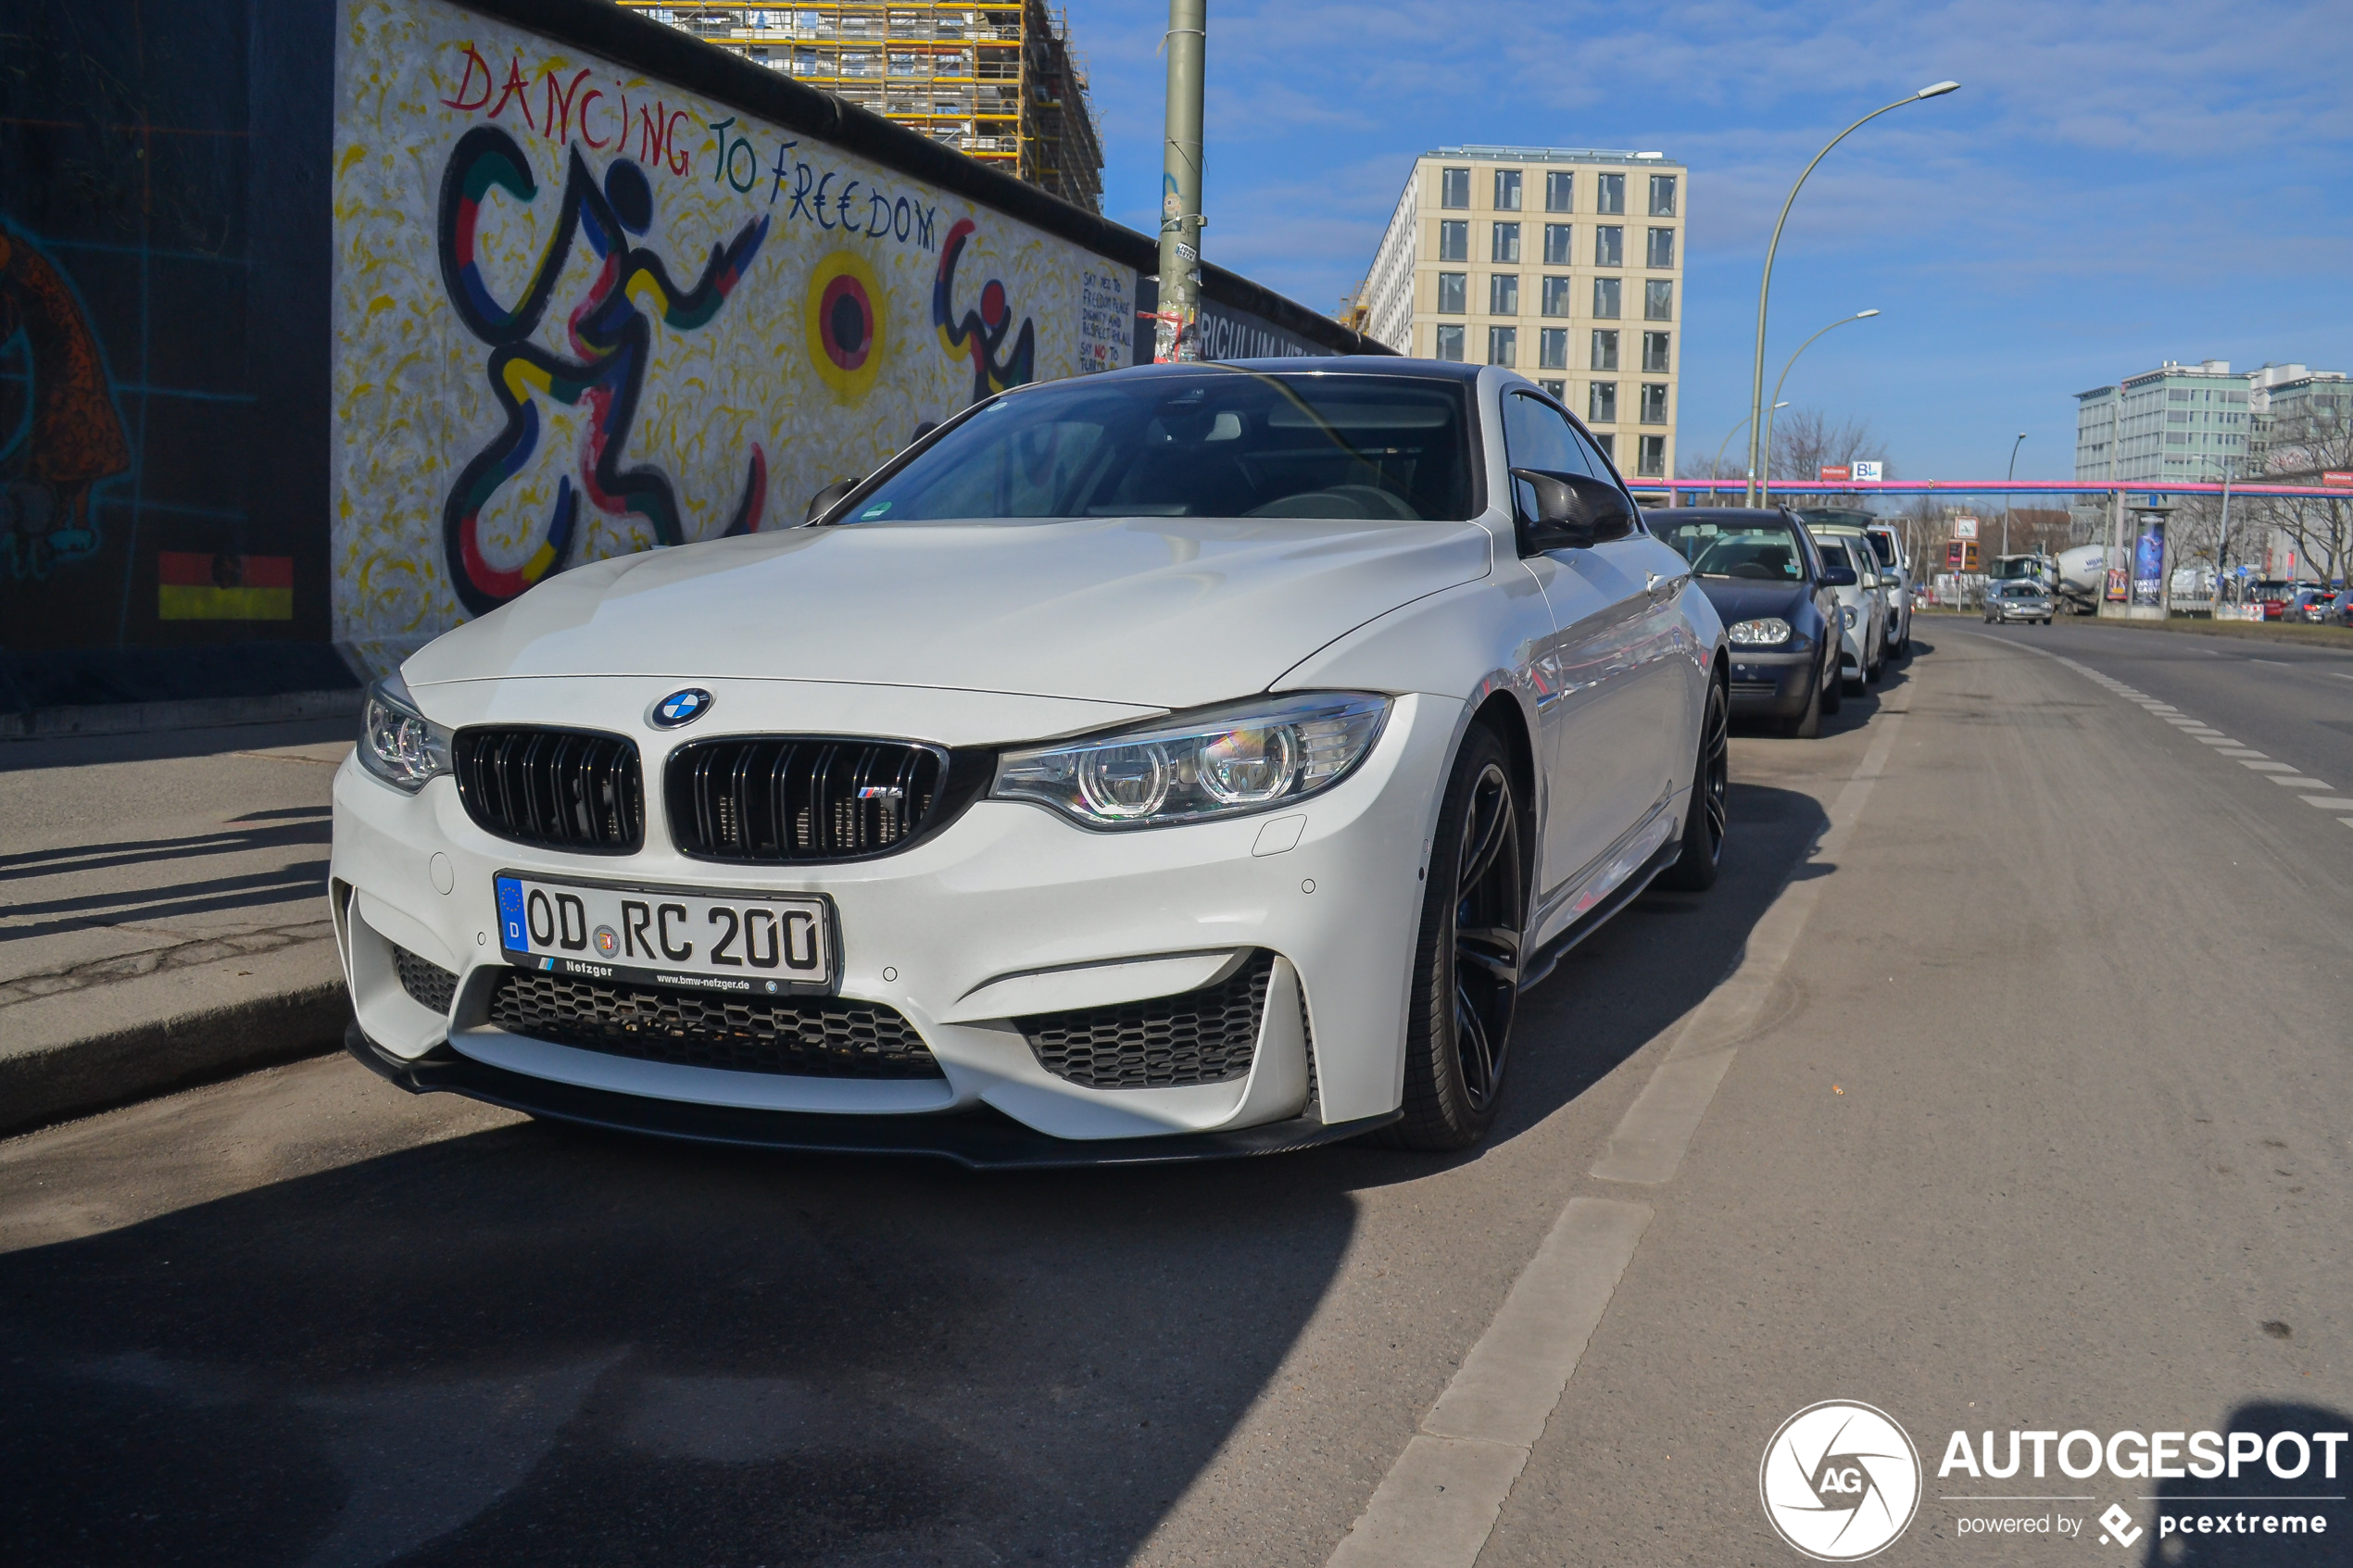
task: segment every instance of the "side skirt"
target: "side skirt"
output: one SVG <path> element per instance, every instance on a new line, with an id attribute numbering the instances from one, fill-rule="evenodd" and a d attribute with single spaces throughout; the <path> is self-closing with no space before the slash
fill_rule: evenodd
<path id="1" fill-rule="evenodd" d="M 1563 956 L 1599 929 L 1643 892 L 1653 881 L 1680 857 L 1684 838 L 1679 833 L 1668 839 L 1658 850 L 1605 899 L 1547 943 L 1523 968 L 1520 984 L 1523 995 L 1549 976 Z"/>

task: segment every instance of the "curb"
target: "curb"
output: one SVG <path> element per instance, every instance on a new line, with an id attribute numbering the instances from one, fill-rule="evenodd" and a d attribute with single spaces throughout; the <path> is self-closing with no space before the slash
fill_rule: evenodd
<path id="1" fill-rule="evenodd" d="M 280 1062 L 339 1050 L 352 1013 L 341 976 L 269 996 L 172 1016 L 0 1059 L 0 1136 Z"/>
<path id="2" fill-rule="evenodd" d="M 26 713 L 0 712 L 0 741 L 120 734 L 357 716 L 365 693 L 357 689 L 278 694 L 261 696 L 203 698 L 42 709 Z"/>

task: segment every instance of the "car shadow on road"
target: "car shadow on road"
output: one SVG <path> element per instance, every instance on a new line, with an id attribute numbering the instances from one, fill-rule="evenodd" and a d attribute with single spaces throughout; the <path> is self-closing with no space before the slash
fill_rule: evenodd
<path id="1" fill-rule="evenodd" d="M 2297 1433 L 2304 1442 L 2298 1474 L 2281 1478 L 2260 1459 L 2244 1464 L 2237 1474 L 2161 1481 L 2144 1548 L 2145 1568 L 2346 1568 L 2353 1563 L 2353 1522 L 2342 1501 L 2347 1490 L 2344 1444 L 2336 1445 L 2337 1464 L 2325 1466 L 2312 1434 L 2353 1432 L 2353 1419 L 2345 1411 L 2301 1402 L 2251 1400 L 2232 1411 L 2225 1432 L 2254 1434 L 2268 1441 L 2276 1434 Z M 2299 1462 L 2299 1455 L 2284 1444 L 2278 1448 L 2282 1468 Z M 2263 1529 L 2266 1518 L 2279 1522 L 2273 1530 Z"/>
<path id="2" fill-rule="evenodd" d="M 1357 1229 L 1356 1194 L 1472 1160 L 1348 1147 L 1219 1165 L 980 1177 L 929 1164 L 717 1151 L 520 1123 L 400 1149 L 0 1259 L 0 1533 L 15 1563 L 450 1564 L 474 1562 L 1109 1562 L 1131 1560 L 1263 1398 L 1340 1273 Z M 1725 872 L 1707 895 L 1648 894 L 1575 952 L 1527 1000 L 1497 1142 L 1512 1139 L 1584 1093 L 1697 1002 L 1737 961 L 1750 930 L 1825 826 L 1818 802 L 1793 790 L 1734 784 Z"/>

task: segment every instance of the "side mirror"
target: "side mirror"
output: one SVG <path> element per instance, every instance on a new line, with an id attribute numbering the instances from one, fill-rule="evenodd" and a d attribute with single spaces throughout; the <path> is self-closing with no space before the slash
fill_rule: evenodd
<path id="1" fill-rule="evenodd" d="M 828 484 L 814 494 L 809 503 L 805 522 L 812 523 L 832 509 L 862 481 L 846 478 Z"/>
<path id="2" fill-rule="evenodd" d="M 1516 493 L 1515 513 L 1523 555 L 1551 550 L 1584 548 L 1630 535 L 1636 526 L 1635 515 L 1624 494 L 1612 485 L 1583 474 L 1516 467 L 1509 470 Z M 1522 486 L 1532 498 L 1532 505 L 1519 504 Z"/>
<path id="3" fill-rule="evenodd" d="M 1823 570 L 1819 580 L 1822 585 L 1831 587 L 1856 586 L 1859 581 L 1854 570 L 1846 567 L 1826 566 Z"/>

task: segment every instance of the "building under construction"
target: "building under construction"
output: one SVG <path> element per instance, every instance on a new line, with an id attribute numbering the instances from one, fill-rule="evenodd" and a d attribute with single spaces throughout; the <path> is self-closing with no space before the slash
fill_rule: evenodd
<path id="1" fill-rule="evenodd" d="M 1084 64 L 1070 44 L 1066 12 L 1050 12 L 1043 0 L 890 0 L 774 6 L 720 4 L 713 0 L 619 0 L 624 6 L 903 124 L 1093 212 L 1101 212 L 1102 152 L 1090 108 Z"/>

